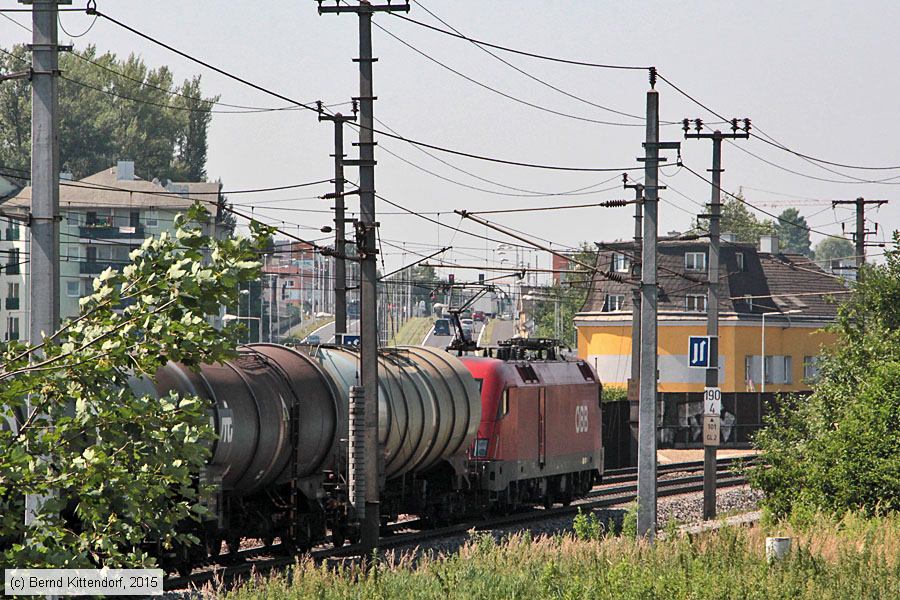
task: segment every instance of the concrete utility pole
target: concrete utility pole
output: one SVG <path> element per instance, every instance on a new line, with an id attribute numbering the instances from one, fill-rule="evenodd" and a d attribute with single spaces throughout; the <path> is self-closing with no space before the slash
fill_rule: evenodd
<path id="1" fill-rule="evenodd" d="M 703 413 L 704 427 L 704 484 L 703 519 L 713 519 L 716 514 L 716 457 L 719 440 L 719 421 L 721 414 L 721 391 L 719 387 L 718 334 L 720 239 L 721 193 L 721 148 L 723 139 L 749 139 L 750 119 L 744 117 L 742 130 L 738 125 L 738 119 L 731 119 L 731 133 L 724 134 L 720 131 L 704 132 L 701 119 L 694 119 L 695 133 L 690 133 L 690 119 L 682 120 L 686 139 L 711 139 L 713 144 L 711 201 L 709 205 L 710 213 L 700 217 L 709 219 L 709 248 L 707 314 L 707 335 L 709 339 L 709 362 L 705 372 L 704 409 Z M 709 431 L 715 432 L 709 437 L 705 434 L 707 429 L 707 420 L 711 421 Z"/>
<path id="2" fill-rule="evenodd" d="M 369 552 L 377 546 L 380 532 L 380 511 L 379 488 L 383 466 L 383 458 L 378 439 L 378 374 L 377 365 L 378 353 L 376 234 L 374 177 L 375 171 L 373 128 L 373 102 L 372 63 L 378 60 L 372 57 L 371 23 L 374 12 L 409 11 L 409 3 L 376 5 L 364 0 L 355 6 L 346 5 L 322 6 L 322 0 L 318 0 L 319 13 L 357 13 L 359 20 L 359 56 L 355 61 L 359 63 L 360 81 L 359 101 L 360 111 L 359 142 L 359 160 L 345 160 L 344 165 L 359 165 L 360 219 L 356 228 L 361 272 L 360 291 L 360 343 L 361 380 L 365 396 L 365 418 L 366 428 L 365 449 L 366 499 L 361 526 L 360 541 L 363 551 Z"/>
<path id="3" fill-rule="evenodd" d="M 357 102 L 353 100 L 353 116 L 345 116 L 340 113 L 329 115 L 325 114 L 321 102 L 318 103 L 320 121 L 327 120 L 332 121 L 334 125 L 334 158 L 335 170 L 334 181 L 335 189 L 333 194 L 326 194 L 326 198 L 334 198 L 335 204 L 334 230 L 335 234 L 334 271 L 334 280 L 333 284 L 335 304 L 335 341 L 340 342 L 340 336 L 347 333 L 347 294 L 346 271 L 346 220 L 345 216 L 344 167 L 345 156 L 343 148 L 343 127 L 345 122 L 356 120 L 357 112 Z"/>
<path id="4" fill-rule="evenodd" d="M 658 157 L 661 149 L 680 149 L 680 142 L 659 142 L 659 94 L 654 88 L 656 80 L 656 68 L 650 68 L 651 89 L 647 93 L 645 156 L 637 160 L 644 162 L 645 180 L 641 284 L 641 336 L 639 386 L 640 394 L 639 405 L 638 494 L 638 514 L 637 535 L 653 540 L 656 532 L 657 516 L 657 399 L 658 366 L 657 319 L 658 297 L 657 268 L 658 191 L 665 188 L 658 184 L 659 163 L 667 159 Z"/>
<path id="5" fill-rule="evenodd" d="M 58 329 L 60 299 L 59 280 L 59 147 L 58 124 L 58 33 L 57 26 L 58 4 L 70 4 L 65 0 L 19 0 L 23 4 L 32 4 L 32 103 L 31 192 L 30 299 L 30 316 L 29 341 L 31 345 L 41 344 L 43 335 L 50 335 Z M 26 498 L 25 524 L 32 523 L 46 498 L 29 494 Z M 28 414 L 33 410 L 29 403 Z"/>
<path id="6" fill-rule="evenodd" d="M 860 197 L 853 200 L 846 200 L 832 201 L 832 207 L 839 205 L 855 205 L 856 209 L 856 225 L 854 237 L 855 247 L 855 255 L 857 269 L 860 269 L 865 263 L 865 249 L 867 245 L 865 241 L 866 236 L 876 232 L 865 229 L 865 205 L 872 205 L 879 206 L 887 203 L 889 200 L 867 200 Z M 857 270 L 857 277 L 859 277 L 861 271 Z"/>
<path id="7" fill-rule="evenodd" d="M 641 278 L 643 211 L 643 201 L 644 187 L 641 183 L 628 184 L 628 174 L 623 174 L 623 184 L 626 189 L 633 189 L 635 193 L 635 200 L 634 249 L 632 271 L 632 280 L 639 285 L 634 286 L 632 293 L 632 338 L 631 361 L 631 377 L 628 383 L 627 394 L 629 402 L 629 425 L 631 432 L 631 439 L 629 445 L 629 464 L 638 464 L 638 448 L 639 398 L 641 330 L 641 289 L 639 283 Z"/>

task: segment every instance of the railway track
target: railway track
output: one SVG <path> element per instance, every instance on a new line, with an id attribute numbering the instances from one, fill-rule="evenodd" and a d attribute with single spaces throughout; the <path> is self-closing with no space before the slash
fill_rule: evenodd
<path id="1" fill-rule="evenodd" d="M 417 519 L 388 525 L 388 534 L 381 539 L 379 549 L 383 551 L 415 546 L 427 542 L 464 533 L 471 530 L 485 530 L 532 523 L 576 514 L 580 510 L 590 510 L 628 504 L 636 499 L 637 483 L 637 469 L 613 469 L 606 471 L 603 483 L 593 488 L 586 497 L 568 505 L 504 515 L 492 516 L 488 519 L 471 520 L 443 527 L 427 529 L 415 529 L 422 525 Z M 167 578 L 164 584 L 165 591 L 201 587 L 207 584 L 227 584 L 255 573 L 264 573 L 294 564 L 298 555 L 280 555 L 280 546 L 253 548 L 241 551 L 234 558 L 226 554 L 219 557 L 219 562 L 209 564 L 188 576 Z M 662 464 L 658 468 L 657 496 L 664 497 L 698 492 L 703 490 L 702 461 Z M 735 466 L 754 462 L 752 457 L 746 458 L 725 458 L 717 460 L 717 489 L 744 485 L 747 478 L 732 471 Z M 359 556 L 359 549 L 353 545 L 340 548 L 321 548 L 310 551 L 309 555 L 316 560 L 338 559 Z M 682 473 L 697 473 L 702 473 L 679 476 L 672 476 Z"/>

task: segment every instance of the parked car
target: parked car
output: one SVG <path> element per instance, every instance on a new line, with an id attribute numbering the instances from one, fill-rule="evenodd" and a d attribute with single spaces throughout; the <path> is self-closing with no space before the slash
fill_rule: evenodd
<path id="1" fill-rule="evenodd" d="M 472 315 L 473 320 L 475 321 L 482 322 L 482 323 L 486 321 L 486 316 L 484 312 L 482 311 L 474 311 Z"/>
<path id="2" fill-rule="evenodd" d="M 308 344 L 313 345 L 317 345 L 321 344 L 320 336 L 315 334 L 311 334 L 306 337 L 305 343 Z"/>
<path id="3" fill-rule="evenodd" d="M 450 322 L 448 319 L 436 319 L 434 326 L 434 335 L 443 336 L 447 336 L 451 335 L 451 331 Z"/>

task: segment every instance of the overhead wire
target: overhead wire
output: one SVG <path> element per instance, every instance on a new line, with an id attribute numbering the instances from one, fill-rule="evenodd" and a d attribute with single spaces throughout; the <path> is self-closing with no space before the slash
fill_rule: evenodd
<path id="1" fill-rule="evenodd" d="M 610 108 L 586 99 L 580 96 L 571 93 L 541 79 L 511 63 L 473 40 L 469 40 L 473 45 L 502 63 L 523 75 L 553 90 L 570 98 L 596 108 L 615 114 L 645 121 L 645 117 Z M 420 1 L 414 0 L 414 2 L 435 19 L 456 33 L 462 35 L 462 32 L 437 15 Z"/>
<path id="2" fill-rule="evenodd" d="M 396 35 L 376 21 L 372 23 L 379 29 L 397 41 L 420 55 L 450 72 L 480 87 L 514 102 L 551 114 L 579 121 L 612 126 L 633 127 L 642 127 L 643 123 L 625 123 L 601 120 L 581 116 L 552 109 L 545 106 L 528 101 L 498 89 L 475 79 L 437 59 Z"/>
<path id="3" fill-rule="evenodd" d="M 437 27 L 397 13 L 390 13 L 395 17 L 428 29 L 453 37 L 498 50 L 547 61 L 578 66 L 617 70 L 650 70 L 650 66 L 621 65 L 583 61 L 550 56 L 516 49 L 488 42 Z"/>

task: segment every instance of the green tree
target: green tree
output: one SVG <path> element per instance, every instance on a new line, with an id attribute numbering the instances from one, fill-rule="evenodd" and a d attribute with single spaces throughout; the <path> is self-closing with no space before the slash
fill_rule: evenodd
<path id="1" fill-rule="evenodd" d="M 267 245 L 272 229 L 252 223 L 253 237 L 216 240 L 204 235 L 198 223 L 209 218 L 200 205 L 176 219 L 177 234 L 148 239 L 130 254 L 132 263 L 118 272 L 108 268 L 93 283 L 94 294 L 82 299 L 81 313 L 36 346 L 13 342 L 0 346 L 0 438 L 0 554 L 4 563 L 25 567 L 68 567 L 150 565 L 154 561 L 140 546 L 148 537 L 169 545 L 196 541 L 178 530 L 178 525 L 204 514 L 196 478 L 208 456 L 207 446 L 211 436 L 206 403 L 199 398 L 168 395 L 158 398 L 137 393 L 133 380 L 151 377 L 169 359 L 193 367 L 235 355 L 235 333 L 232 329 L 218 330 L 208 322 L 220 306 L 235 302 L 238 282 L 258 276 L 258 252 Z M 25 494 L 49 497 L 31 524 L 23 524 Z M 36 410 L 26 418 L 26 397 Z"/>
<path id="2" fill-rule="evenodd" d="M 779 239 L 781 247 L 787 252 L 805 255 L 812 258 L 813 253 L 811 249 L 810 234 L 805 217 L 801 216 L 799 212 L 796 208 L 786 208 L 779 216 L 775 225 L 776 233 Z"/>
<path id="3" fill-rule="evenodd" d="M 776 229 L 774 223 L 770 220 L 760 220 L 753 214 L 741 200 L 744 200 L 743 191 L 738 191 L 735 198 L 729 197 L 722 203 L 720 227 L 721 232 L 735 234 L 737 241 L 758 244 L 761 235 L 774 235 Z M 708 231 L 709 224 L 708 219 L 695 219 L 693 227 Z"/>
<path id="4" fill-rule="evenodd" d="M 841 258 L 848 259 L 852 261 L 855 254 L 855 249 L 853 245 L 849 240 L 832 237 L 826 237 L 819 242 L 816 246 L 814 255 L 816 261 L 826 266 L 832 260 Z"/>
<path id="5" fill-rule="evenodd" d="M 218 97 L 204 98 L 201 92 L 199 75 L 176 86 L 172 72 L 167 67 L 151 68 L 133 54 L 122 60 L 110 52 L 99 54 L 95 46 L 88 46 L 79 55 L 63 53 L 60 57 L 60 68 L 65 76 L 59 80 L 60 145 L 61 165 L 78 179 L 108 167 L 119 159 L 134 160 L 139 175 L 148 179 L 155 177 L 177 180 L 203 180 L 206 175 L 207 132 L 211 119 L 211 107 Z M 6 81 L 0 88 L 0 164 L 8 169 L 28 170 L 30 162 L 30 83 L 26 80 Z M 29 66 L 30 58 L 25 46 L 15 46 L 0 58 L 2 72 L 21 70 Z"/>
<path id="6" fill-rule="evenodd" d="M 810 398 L 790 398 L 757 436 L 756 443 L 761 451 L 762 466 L 752 469 L 751 482 L 766 493 L 765 503 L 777 516 L 785 515 L 796 509 L 829 511 L 840 514 L 849 510 L 870 512 L 900 510 L 900 250 L 887 252 L 885 265 L 865 266 L 850 298 L 839 307 L 837 320 L 831 328 L 838 340 L 822 354 L 818 381 Z M 894 233 L 894 241 L 900 243 L 900 235 Z"/>
<path id="7" fill-rule="evenodd" d="M 565 343 L 574 343 L 575 339 L 574 317 L 583 307 L 591 287 L 593 272 L 575 262 L 570 262 L 570 272 L 562 275 L 560 284 L 549 287 L 541 295 L 547 299 L 535 301 L 534 319 L 536 336 L 551 338 L 557 337 L 557 322 L 559 322 L 559 338 Z M 595 265 L 597 260 L 597 252 L 592 244 L 584 242 L 574 256 L 575 260 L 586 265 Z"/>

